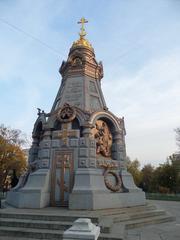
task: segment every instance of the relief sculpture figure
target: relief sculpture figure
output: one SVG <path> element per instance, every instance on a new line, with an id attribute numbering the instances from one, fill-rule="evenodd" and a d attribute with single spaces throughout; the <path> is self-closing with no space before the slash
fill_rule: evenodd
<path id="1" fill-rule="evenodd" d="M 106 122 L 102 121 L 103 120 L 98 120 L 96 123 L 95 127 L 92 131 L 92 133 L 96 141 L 96 153 L 99 154 L 103 155 L 105 157 L 110 157 L 111 155 L 112 137 L 111 133 Z"/>

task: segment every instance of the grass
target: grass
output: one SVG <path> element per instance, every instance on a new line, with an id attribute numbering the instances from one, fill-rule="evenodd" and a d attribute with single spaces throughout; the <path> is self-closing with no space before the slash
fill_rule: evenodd
<path id="1" fill-rule="evenodd" d="M 146 193 L 146 198 L 152 200 L 158 200 L 173 201 L 180 201 L 180 194 L 170 194 L 154 193 Z"/>

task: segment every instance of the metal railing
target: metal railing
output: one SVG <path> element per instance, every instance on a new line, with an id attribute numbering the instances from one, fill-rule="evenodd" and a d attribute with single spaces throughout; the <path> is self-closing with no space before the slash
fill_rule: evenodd
<path id="1" fill-rule="evenodd" d="M 180 201 L 180 194 L 171 194 L 155 193 L 146 193 L 146 198 L 152 200 L 159 200 L 174 201 Z"/>

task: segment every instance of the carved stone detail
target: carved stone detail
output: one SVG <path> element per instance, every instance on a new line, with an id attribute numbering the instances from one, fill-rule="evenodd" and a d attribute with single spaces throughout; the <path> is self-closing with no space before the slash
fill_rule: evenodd
<path id="1" fill-rule="evenodd" d="M 102 159 L 98 159 L 97 162 L 97 167 L 107 169 L 107 168 L 112 170 L 113 169 L 119 169 L 119 162 L 115 161 L 116 160 Z"/>
<path id="2" fill-rule="evenodd" d="M 63 107 L 58 113 L 58 119 L 62 122 L 70 122 L 75 118 L 76 114 L 75 109 L 70 106 L 69 104 L 65 103 Z"/>
<path id="3" fill-rule="evenodd" d="M 112 191 L 115 192 L 119 191 L 120 190 L 122 186 L 122 182 L 118 174 L 112 171 L 113 170 L 106 169 L 104 173 L 104 182 L 107 188 Z M 109 175 L 113 176 L 115 179 L 115 184 L 112 184 L 109 178 Z"/>

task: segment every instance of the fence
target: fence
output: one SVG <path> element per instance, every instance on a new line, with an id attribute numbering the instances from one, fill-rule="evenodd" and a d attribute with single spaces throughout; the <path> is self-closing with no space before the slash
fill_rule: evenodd
<path id="1" fill-rule="evenodd" d="M 146 193 L 146 198 L 152 200 L 159 200 L 174 201 L 180 201 L 180 194 L 169 194 L 153 193 Z"/>

